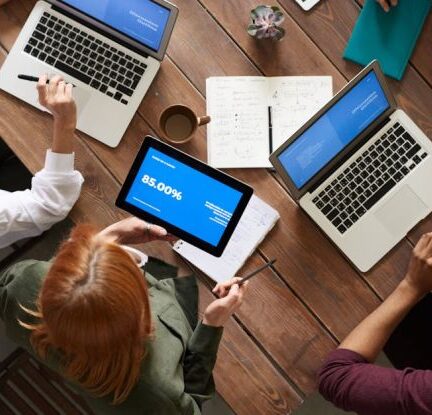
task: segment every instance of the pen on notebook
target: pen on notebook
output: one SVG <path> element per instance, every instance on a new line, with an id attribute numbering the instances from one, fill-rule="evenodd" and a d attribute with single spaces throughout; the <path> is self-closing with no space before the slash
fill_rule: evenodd
<path id="1" fill-rule="evenodd" d="M 270 106 L 268 106 L 268 121 L 269 139 L 269 153 L 272 154 L 273 150 L 273 146 L 272 127 L 272 107 Z"/>
<path id="2" fill-rule="evenodd" d="M 243 277 L 237 284 L 240 286 L 246 282 L 248 280 L 254 276 L 258 274 L 266 268 L 268 267 L 272 267 L 273 265 L 276 261 L 276 259 L 273 259 L 249 274 Z"/>
<path id="3" fill-rule="evenodd" d="M 39 81 L 39 77 L 32 76 L 23 74 L 18 74 L 18 79 L 24 80 L 32 82 L 37 82 Z M 49 79 L 48 78 L 46 82 L 47 84 L 49 83 Z M 76 86 L 72 84 L 74 88 Z"/>

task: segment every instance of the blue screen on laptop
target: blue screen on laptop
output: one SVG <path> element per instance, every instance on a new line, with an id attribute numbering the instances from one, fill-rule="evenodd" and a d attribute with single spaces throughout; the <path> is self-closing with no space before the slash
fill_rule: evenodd
<path id="1" fill-rule="evenodd" d="M 65 3 L 100 21 L 132 38 L 154 50 L 158 51 L 170 13 L 170 10 L 150 0 L 61 0 Z"/>
<path id="2" fill-rule="evenodd" d="M 153 148 L 149 148 L 140 167 L 137 175 L 125 199 L 129 203 L 179 228 L 212 245 L 217 246 L 242 196 L 242 193 L 204 174 Z"/>
<path id="3" fill-rule="evenodd" d="M 347 93 L 279 155 L 279 160 L 285 169 L 297 188 L 301 188 L 375 120 L 390 107 L 389 103 L 375 73 L 372 71 Z"/>

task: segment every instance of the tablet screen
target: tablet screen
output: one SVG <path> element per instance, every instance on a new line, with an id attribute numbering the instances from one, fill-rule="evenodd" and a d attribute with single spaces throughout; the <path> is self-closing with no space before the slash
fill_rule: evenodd
<path id="1" fill-rule="evenodd" d="M 150 220 L 156 218 L 160 221 L 152 221 L 168 228 L 175 229 L 174 234 L 181 237 L 189 242 L 188 236 L 193 238 L 192 243 L 197 244 L 198 240 L 215 249 L 220 247 L 221 243 L 229 230 L 233 230 L 240 217 L 239 212 L 252 193 L 246 185 L 172 148 L 156 140 L 151 140 L 158 143 L 157 148 L 153 145 L 148 145 L 148 138 L 146 148 L 131 172 L 133 176 L 129 184 L 125 183 L 126 190 L 123 196 L 126 206 L 131 206 L 137 210 L 152 216 L 142 217 Z"/>

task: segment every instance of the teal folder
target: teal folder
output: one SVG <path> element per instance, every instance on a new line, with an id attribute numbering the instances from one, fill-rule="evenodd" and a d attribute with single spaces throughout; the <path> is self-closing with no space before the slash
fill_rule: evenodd
<path id="1" fill-rule="evenodd" d="M 398 5 L 386 13 L 375 0 L 366 0 L 364 7 L 355 25 L 352 35 L 342 57 L 363 65 L 367 65 L 371 61 L 377 58 L 383 71 L 387 75 L 400 80 L 403 75 L 427 16 L 432 6 L 432 0 L 399 0 Z"/>

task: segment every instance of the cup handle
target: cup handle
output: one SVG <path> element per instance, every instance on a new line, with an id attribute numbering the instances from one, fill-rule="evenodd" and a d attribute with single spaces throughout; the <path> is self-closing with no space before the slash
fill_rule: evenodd
<path id="1" fill-rule="evenodd" d="M 198 126 L 204 125 L 210 122 L 211 121 L 211 117 L 209 116 L 205 116 L 201 117 L 198 117 Z"/>

